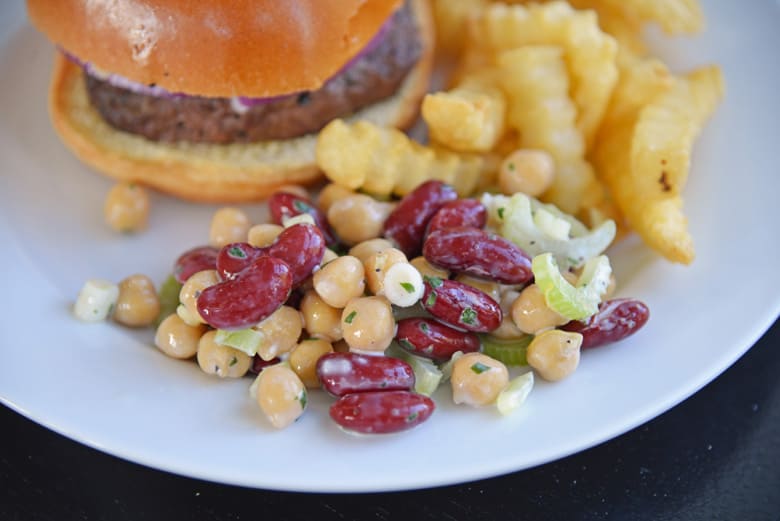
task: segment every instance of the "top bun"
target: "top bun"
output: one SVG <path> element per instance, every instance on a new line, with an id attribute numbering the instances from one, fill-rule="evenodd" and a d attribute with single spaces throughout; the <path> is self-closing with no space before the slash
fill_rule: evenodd
<path id="1" fill-rule="evenodd" d="M 402 1 L 398 0 L 142 0 L 125 1 L 104 0 L 27 0 L 28 14 L 35 26 L 67 52 L 103 71 L 117 74 L 139 83 L 161 87 L 171 92 L 214 97 L 248 96 L 267 97 L 320 88 L 368 43 Z"/>

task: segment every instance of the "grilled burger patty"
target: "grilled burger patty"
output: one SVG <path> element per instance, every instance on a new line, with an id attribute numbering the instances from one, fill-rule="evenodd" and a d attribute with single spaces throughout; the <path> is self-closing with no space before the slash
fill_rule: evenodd
<path id="1" fill-rule="evenodd" d="M 189 142 L 222 144 L 291 138 L 318 131 L 332 119 L 348 115 L 366 106 L 392 96 L 420 57 L 422 46 L 411 9 L 407 4 L 394 14 L 387 32 L 376 45 L 327 82 L 322 88 L 245 106 L 229 98 L 214 98 L 191 96 L 156 97 L 134 92 L 111 84 L 85 72 L 88 95 L 92 104 L 109 124 L 118 129 L 143 136 L 151 140 L 163 142 L 185 141 Z"/>

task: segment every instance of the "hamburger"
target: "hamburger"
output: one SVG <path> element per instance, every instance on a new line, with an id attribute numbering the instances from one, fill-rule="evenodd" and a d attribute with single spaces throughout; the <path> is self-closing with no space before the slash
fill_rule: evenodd
<path id="1" fill-rule="evenodd" d="M 199 2 L 188 0 L 27 0 L 28 14 L 34 25 L 58 46 L 49 95 L 49 110 L 54 127 L 65 144 L 85 163 L 114 178 L 140 183 L 186 199 L 205 202 L 237 202 L 261 199 L 283 184 L 314 182 L 320 175 L 313 159 L 317 132 L 334 118 L 366 119 L 378 124 L 403 128 L 412 124 L 428 84 L 433 60 L 433 27 L 426 0 L 226 0 Z"/>

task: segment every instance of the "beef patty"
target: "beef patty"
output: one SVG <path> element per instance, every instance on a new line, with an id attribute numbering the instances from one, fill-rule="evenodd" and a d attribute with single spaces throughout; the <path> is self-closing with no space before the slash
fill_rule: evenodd
<path id="1" fill-rule="evenodd" d="M 237 106 L 234 99 L 191 96 L 157 97 L 138 93 L 118 87 L 85 72 L 88 95 L 92 104 L 109 124 L 118 129 L 143 136 L 151 140 L 166 142 L 180 141 L 221 144 L 291 138 L 318 131 L 332 119 L 348 115 L 364 107 L 393 95 L 420 57 L 422 46 L 411 9 L 408 4 L 395 13 L 388 29 L 376 45 L 327 82 L 321 89 L 307 91 L 245 107 Z"/>

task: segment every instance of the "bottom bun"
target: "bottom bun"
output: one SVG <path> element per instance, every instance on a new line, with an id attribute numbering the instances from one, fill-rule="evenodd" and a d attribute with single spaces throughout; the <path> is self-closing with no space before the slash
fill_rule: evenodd
<path id="1" fill-rule="evenodd" d="M 310 184 L 320 179 L 321 173 L 315 163 L 316 134 L 284 140 L 223 145 L 192 143 L 160 143 L 110 127 L 90 104 L 85 87 L 82 69 L 59 54 L 57 58 L 50 90 L 49 106 L 53 124 L 61 138 L 80 160 L 102 173 L 117 179 L 136 182 L 185 199 L 201 202 L 245 202 L 263 199 L 280 186 L 288 184 Z M 423 45 L 423 53 L 395 96 L 365 108 L 345 119 L 350 120 L 364 119 L 380 125 L 407 128 L 416 119 L 420 102 L 427 89 L 433 61 L 432 39 L 433 33 L 431 18 L 424 0 L 415 0 L 414 5 Z"/>

